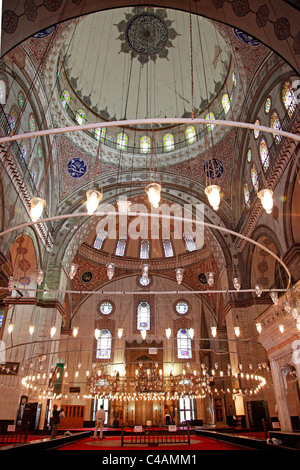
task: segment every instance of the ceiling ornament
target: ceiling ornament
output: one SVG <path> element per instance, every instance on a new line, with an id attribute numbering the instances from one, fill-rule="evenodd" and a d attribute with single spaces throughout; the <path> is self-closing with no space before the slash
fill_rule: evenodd
<path id="1" fill-rule="evenodd" d="M 172 26 L 173 21 L 169 20 L 165 9 L 147 9 L 143 8 L 133 8 L 133 13 L 126 15 L 126 19 L 119 22 L 116 26 L 121 34 L 118 38 L 121 42 L 121 48 L 120 52 L 131 54 L 131 58 L 136 58 L 141 64 L 145 64 L 151 60 L 155 62 L 157 58 L 164 59 L 168 59 L 169 48 L 174 47 L 172 41 L 179 35 Z"/>

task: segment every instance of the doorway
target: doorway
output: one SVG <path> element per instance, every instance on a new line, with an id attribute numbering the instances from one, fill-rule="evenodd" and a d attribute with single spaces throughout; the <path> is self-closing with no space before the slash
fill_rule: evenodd
<path id="1" fill-rule="evenodd" d="M 268 421 L 269 419 L 269 415 L 268 411 L 267 404 L 266 402 L 261 400 L 260 401 L 256 400 L 258 401 L 251 401 L 247 402 L 248 417 L 249 423 L 249 427 L 259 431 L 263 431 L 264 429 L 263 424 L 263 420 Z"/>

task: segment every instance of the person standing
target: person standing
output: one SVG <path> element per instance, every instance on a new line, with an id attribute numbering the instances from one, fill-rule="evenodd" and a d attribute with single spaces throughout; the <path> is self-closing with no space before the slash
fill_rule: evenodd
<path id="1" fill-rule="evenodd" d="M 100 430 L 99 439 L 102 440 L 103 438 L 103 428 L 105 420 L 105 412 L 103 408 L 103 405 L 101 405 L 99 410 L 96 412 L 95 421 L 96 421 L 95 425 L 94 436 L 94 440 L 96 439 L 97 435 L 98 428 L 100 428 Z"/>
<path id="2" fill-rule="evenodd" d="M 63 409 L 59 410 L 57 405 L 56 403 L 53 407 L 53 413 L 52 426 L 51 439 L 55 439 L 56 437 L 58 428 L 60 423 L 61 413 L 63 413 Z"/>

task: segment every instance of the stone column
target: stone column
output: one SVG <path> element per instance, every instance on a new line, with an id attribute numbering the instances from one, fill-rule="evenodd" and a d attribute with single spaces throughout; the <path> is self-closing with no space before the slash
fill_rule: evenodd
<path id="1" fill-rule="evenodd" d="M 278 409 L 278 415 L 280 423 L 281 431 L 288 432 L 293 432 L 292 423 L 290 417 L 289 409 L 286 397 L 286 394 L 283 380 L 281 367 L 277 360 L 271 359 L 270 362 L 273 380 L 275 396 Z"/>

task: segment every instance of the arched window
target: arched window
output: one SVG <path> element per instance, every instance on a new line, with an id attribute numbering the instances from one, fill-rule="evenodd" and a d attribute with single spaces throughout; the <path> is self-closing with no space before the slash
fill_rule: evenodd
<path id="1" fill-rule="evenodd" d="M 260 131 L 258 129 L 254 129 L 253 131 L 255 139 L 257 139 L 259 137 Z M 255 122 L 255 125 L 260 125 L 260 121 L 258 118 Z"/>
<path id="2" fill-rule="evenodd" d="M 6 100 L 6 84 L 4 80 L 2 79 L 0 79 L 0 102 L 1 104 L 5 104 Z"/>
<path id="3" fill-rule="evenodd" d="M 102 248 L 103 243 L 107 237 L 107 232 L 103 230 L 97 234 L 94 243 L 93 247 L 99 250 Z"/>
<path id="4" fill-rule="evenodd" d="M 285 107 L 288 112 L 289 117 L 291 118 L 296 108 L 296 102 L 295 98 L 290 82 L 285 82 L 282 88 L 282 100 Z"/>
<path id="5" fill-rule="evenodd" d="M 270 123 L 270 127 L 274 129 L 282 129 L 280 120 L 278 115 L 277 112 L 273 112 L 271 116 Z M 278 143 L 281 141 L 281 135 L 279 134 L 274 133 L 275 142 Z"/>
<path id="6" fill-rule="evenodd" d="M 20 108 L 23 108 L 25 100 L 24 95 L 22 91 L 20 91 L 18 95 L 18 103 Z"/>
<path id="7" fill-rule="evenodd" d="M 29 119 L 29 128 L 30 132 L 34 132 L 36 129 L 36 122 L 35 118 L 33 114 L 30 114 Z"/>
<path id="8" fill-rule="evenodd" d="M 69 104 L 70 100 L 70 96 L 68 91 L 66 90 L 65 89 L 62 93 L 61 100 L 62 105 L 65 109 Z"/>
<path id="9" fill-rule="evenodd" d="M 209 121 L 210 120 L 214 120 L 215 118 L 215 116 L 213 112 L 211 112 L 206 115 L 205 119 Z M 215 125 L 216 124 L 209 123 L 208 122 L 206 126 L 208 131 L 212 131 L 214 129 Z"/>
<path id="10" fill-rule="evenodd" d="M 192 235 L 189 233 L 184 232 L 183 237 L 185 241 L 185 246 L 187 251 L 191 252 L 196 250 L 196 247 L 195 242 Z"/>
<path id="11" fill-rule="evenodd" d="M 195 142 L 196 140 L 196 132 L 194 126 L 188 126 L 185 131 L 185 133 L 186 139 L 188 144 L 191 144 Z"/>
<path id="12" fill-rule="evenodd" d="M 126 150 L 128 145 L 128 136 L 124 133 L 119 133 L 117 136 L 117 149 L 122 150 Z"/>
<path id="13" fill-rule="evenodd" d="M 145 154 L 150 153 L 151 149 L 151 141 L 150 137 L 146 136 L 142 136 L 140 140 L 140 149 L 141 153 Z"/>
<path id="14" fill-rule="evenodd" d="M 39 143 L 37 147 L 37 154 L 40 160 L 41 159 L 43 158 L 43 154 L 42 145 Z"/>
<path id="15" fill-rule="evenodd" d="M 235 72 L 233 70 L 232 77 L 233 86 L 236 87 L 237 83 L 237 80 Z"/>
<path id="16" fill-rule="evenodd" d="M 251 179 L 253 187 L 256 192 L 258 192 L 259 188 L 259 178 L 256 166 L 255 167 L 254 163 L 251 169 Z"/>
<path id="17" fill-rule="evenodd" d="M 268 169 L 270 164 L 270 160 L 268 148 L 267 144 L 264 138 L 262 138 L 260 142 L 259 152 L 262 165 L 264 171 L 268 171 L 266 170 Z"/>
<path id="18" fill-rule="evenodd" d="M 191 359 L 192 357 L 192 351 L 191 338 L 188 330 L 184 328 L 182 328 L 178 330 L 177 335 L 177 355 L 179 359 Z"/>
<path id="19" fill-rule="evenodd" d="M 84 111 L 80 109 L 76 112 L 76 120 L 79 125 L 84 125 L 86 121 L 86 115 Z"/>
<path id="20" fill-rule="evenodd" d="M 229 112 L 230 108 L 231 104 L 230 106 L 230 102 L 229 95 L 226 93 L 225 93 L 222 98 L 222 104 L 225 114 L 227 114 Z"/>
<path id="21" fill-rule="evenodd" d="M 174 254 L 172 244 L 170 239 L 162 239 L 162 242 L 164 250 L 165 257 L 170 257 L 174 256 Z"/>
<path id="22" fill-rule="evenodd" d="M 174 138 L 172 134 L 166 134 L 163 138 L 164 151 L 166 151 L 166 152 L 174 150 Z"/>
<path id="23" fill-rule="evenodd" d="M 97 341 L 96 358 L 99 359 L 110 359 L 111 355 L 112 334 L 111 333 L 108 329 L 101 329 Z"/>
<path id="24" fill-rule="evenodd" d="M 137 330 L 141 331 L 142 330 L 150 330 L 151 309 L 149 304 L 150 303 L 142 301 L 144 302 L 140 302 L 137 308 Z"/>
<path id="25" fill-rule="evenodd" d="M 149 254 L 150 244 L 149 240 L 143 239 L 142 241 L 141 239 L 140 252 L 140 258 L 143 259 L 147 259 L 149 258 Z"/>
<path id="26" fill-rule="evenodd" d="M 250 164 L 252 157 L 252 150 L 249 148 L 247 152 L 247 160 Z"/>
<path id="27" fill-rule="evenodd" d="M 244 186 L 244 198 L 246 206 L 249 207 L 250 205 L 250 194 L 249 187 L 247 183 L 245 183 Z"/>
<path id="28" fill-rule="evenodd" d="M 96 128 L 95 131 L 95 138 L 98 142 L 99 141 L 103 142 L 105 138 L 106 132 L 106 127 L 102 127 L 104 128 Z"/>
<path id="29" fill-rule="evenodd" d="M 125 238 L 119 238 L 117 243 L 116 250 L 116 255 L 119 256 L 124 256 L 125 251 L 126 247 L 127 239 Z"/>
<path id="30" fill-rule="evenodd" d="M 268 97 L 265 103 L 265 112 L 267 115 L 270 111 L 271 107 L 271 99 L 272 98 Z"/>

